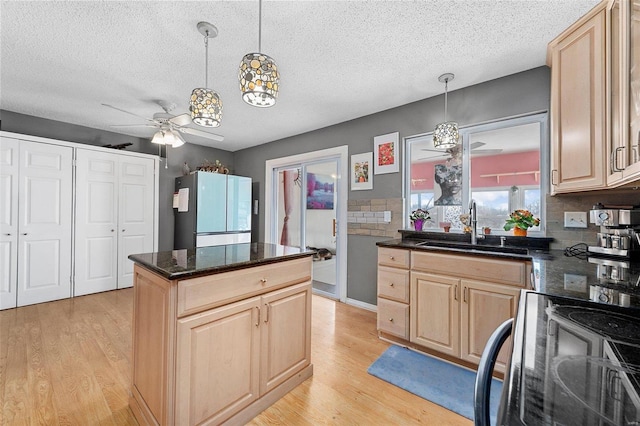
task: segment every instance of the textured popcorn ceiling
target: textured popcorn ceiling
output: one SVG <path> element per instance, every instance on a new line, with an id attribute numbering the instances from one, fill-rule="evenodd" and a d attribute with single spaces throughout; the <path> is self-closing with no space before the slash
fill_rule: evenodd
<path id="1" fill-rule="evenodd" d="M 22 2 L 1 0 L 0 7 L 0 109 L 142 137 L 152 137 L 154 128 L 115 129 L 109 126 L 142 123 L 138 118 L 101 106 L 104 102 L 148 118 L 163 110 L 154 102 L 159 100 L 178 104 L 173 114 L 186 113 L 191 89 L 204 85 L 204 42 L 195 25 L 202 20 L 217 25 L 220 35 L 209 42 L 209 86 L 219 93 L 224 103 L 223 125 L 211 131 L 225 136 L 224 143 L 188 136 L 186 141 L 233 151 L 306 132 L 443 93 L 444 87 L 437 79 L 443 72 L 453 72 L 457 77 L 449 85 L 450 91 L 545 64 L 546 44 L 598 2 L 594 0 L 340 1 L 263 1 L 262 51 L 275 59 L 282 74 L 280 96 L 275 107 L 263 109 L 248 106 L 241 99 L 237 81 L 237 68 L 243 55 L 258 50 L 258 1 L 123 1 L 30 1 Z"/>

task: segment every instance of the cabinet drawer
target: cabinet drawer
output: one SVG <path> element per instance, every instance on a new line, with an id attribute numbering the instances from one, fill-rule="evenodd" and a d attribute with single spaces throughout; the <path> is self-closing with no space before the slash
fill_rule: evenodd
<path id="1" fill-rule="evenodd" d="M 311 280 L 311 257 L 306 258 L 293 260 L 233 271 L 202 277 L 184 280 L 178 283 L 178 317 L 183 316 L 263 293 L 290 285 Z"/>
<path id="2" fill-rule="evenodd" d="M 471 278 L 496 283 L 521 286 L 525 286 L 527 278 L 527 261 L 505 260 L 486 257 L 474 256 L 455 255 L 425 252 L 412 252 L 412 257 L 411 262 L 413 270 L 429 272 L 465 278 Z"/>
<path id="3" fill-rule="evenodd" d="M 378 265 L 390 266 L 400 268 L 408 269 L 409 267 L 410 252 L 408 250 L 387 248 L 378 248 Z"/>
<path id="4" fill-rule="evenodd" d="M 395 300 L 400 302 L 409 303 L 409 270 L 399 270 L 399 269 L 380 266 L 378 269 L 377 277 L 378 295 L 379 296 Z"/>
<path id="5" fill-rule="evenodd" d="M 404 339 L 408 339 L 409 337 L 408 329 L 409 319 L 409 305 L 381 298 L 377 298 L 377 305 L 378 310 L 377 315 L 377 324 L 378 330 L 395 335 Z"/>

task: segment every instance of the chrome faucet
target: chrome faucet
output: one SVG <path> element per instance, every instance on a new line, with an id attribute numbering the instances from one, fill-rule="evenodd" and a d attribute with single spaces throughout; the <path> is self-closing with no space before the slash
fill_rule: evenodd
<path id="1" fill-rule="evenodd" d="M 471 228 L 471 244 L 477 244 L 478 238 L 483 238 L 483 235 L 479 236 L 477 234 L 477 209 L 475 200 L 471 198 L 469 205 L 470 226 Z"/>

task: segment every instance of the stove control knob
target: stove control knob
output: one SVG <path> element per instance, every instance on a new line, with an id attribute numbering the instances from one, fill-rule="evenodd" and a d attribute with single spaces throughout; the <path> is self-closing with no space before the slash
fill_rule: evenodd
<path id="1" fill-rule="evenodd" d="M 600 212 L 598 216 L 600 220 L 601 223 L 606 223 L 610 217 L 608 212 L 604 211 L 602 212 Z"/>

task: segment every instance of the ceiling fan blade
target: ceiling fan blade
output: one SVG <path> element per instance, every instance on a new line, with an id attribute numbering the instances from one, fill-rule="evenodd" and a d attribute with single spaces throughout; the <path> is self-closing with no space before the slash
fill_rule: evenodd
<path id="1" fill-rule="evenodd" d="M 191 123 L 192 122 L 190 113 L 185 113 L 174 117 L 169 120 L 172 123 L 177 126 L 185 126 Z"/>
<path id="2" fill-rule="evenodd" d="M 153 120 L 128 111 L 122 109 L 108 104 L 102 103 L 101 105 L 114 109 L 139 118 L 145 120 L 145 121 L 154 122 Z"/>
<path id="3" fill-rule="evenodd" d="M 482 146 L 486 145 L 486 143 L 482 142 L 475 142 L 470 144 L 470 149 L 473 150 Z"/>
<path id="4" fill-rule="evenodd" d="M 205 138 L 217 141 L 221 141 L 220 142 L 224 140 L 224 136 L 206 132 L 186 127 L 176 127 L 176 128 L 179 132 L 188 134 Z"/>
<path id="5" fill-rule="evenodd" d="M 474 150 L 472 153 L 473 155 L 478 154 L 495 154 L 500 153 L 504 150 L 500 149 L 482 149 L 480 150 Z"/>
<path id="6" fill-rule="evenodd" d="M 151 124 L 134 124 L 130 125 L 111 125 L 110 127 L 126 128 L 129 127 L 158 127 L 157 125 Z"/>

